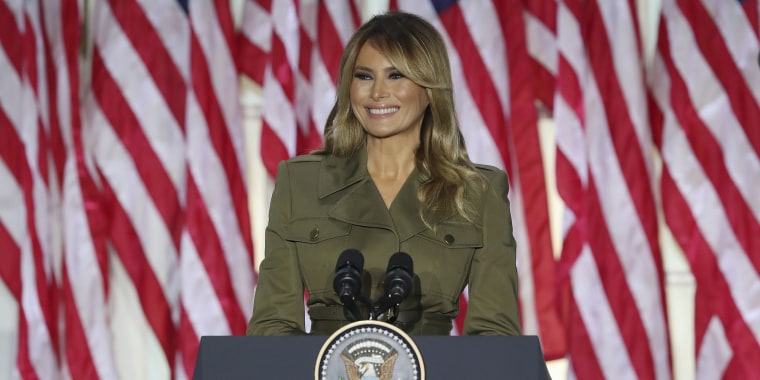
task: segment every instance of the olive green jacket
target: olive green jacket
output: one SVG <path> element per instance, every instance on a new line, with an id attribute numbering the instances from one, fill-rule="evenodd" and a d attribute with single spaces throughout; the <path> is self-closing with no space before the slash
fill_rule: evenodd
<path id="1" fill-rule="evenodd" d="M 452 320 L 459 314 L 459 296 L 468 284 L 469 296 L 463 334 L 496 334 L 519 335 L 521 331 L 518 314 L 516 258 L 508 198 L 508 181 L 505 173 L 493 167 L 477 165 L 493 187 L 478 200 L 480 220 L 471 223 L 458 216 L 439 221 L 434 231 L 428 228 L 420 218 L 417 191 L 420 184 L 419 174 L 414 170 L 388 209 L 366 170 L 366 149 L 349 158 L 339 158 L 328 155 L 308 155 L 296 157 L 279 165 L 275 188 L 272 198 L 265 242 L 265 258 L 261 263 L 252 316 L 246 332 L 251 335 L 282 335 L 305 334 L 304 288 L 307 292 L 312 334 L 328 335 L 349 322 L 344 315 L 340 300 L 333 288 L 336 260 L 345 249 L 354 248 L 363 253 L 365 261 L 361 292 L 372 301 L 383 293 L 383 281 L 390 256 L 400 250 L 412 256 L 414 265 L 414 288 L 411 295 L 401 304 L 398 325 L 408 333 L 416 335 L 448 335 L 452 327 Z"/>

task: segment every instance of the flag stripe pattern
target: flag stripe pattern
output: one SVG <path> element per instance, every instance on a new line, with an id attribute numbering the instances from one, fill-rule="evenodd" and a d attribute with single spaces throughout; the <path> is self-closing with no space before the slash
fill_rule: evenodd
<path id="1" fill-rule="evenodd" d="M 468 145 L 468 151 L 475 162 L 491 164 L 506 170 L 510 177 L 513 224 L 518 245 L 518 263 L 521 310 L 523 329 L 526 334 L 539 335 L 546 358 L 560 358 L 564 353 L 564 336 L 555 305 L 554 262 L 548 220 L 548 209 L 542 159 L 539 144 L 537 124 L 537 112 L 534 104 L 537 86 L 531 79 L 537 70 L 530 59 L 525 14 L 535 19 L 530 9 L 517 2 L 434 1 L 418 2 L 400 0 L 391 3 L 391 7 L 418 14 L 430 21 L 441 31 L 448 45 L 453 74 L 455 101 L 462 130 Z M 466 311 L 467 297 L 460 299 L 461 314 L 457 321 L 456 330 L 461 331 Z"/>
<path id="2" fill-rule="evenodd" d="M 238 47 L 237 64 L 241 72 L 250 78 L 259 85 L 263 85 L 266 67 L 269 61 L 268 54 L 271 50 L 272 28 L 273 21 L 270 13 L 272 0 L 246 0 L 242 5 L 240 32 L 237 39 Z"/>
<path id="3" fill-rule="evenodd" d="M 83 35 L 80 0 L 24 1 L 0 1 L 0 72 L 4 78 L 0 96 L 0 245 L 3 264 L 0 279 L 15 308 L 7 311 L 18 324 L 15 366 L 7 377 L 27 379 L 96 378 L 191 377 L 200 336 L 211 334 L 243 334 L 252 302 L 255 278 L 247 201 L 244 155 L 232 15 L 228 2 L 150 1 L 102 1 L 93 3 L 86 21 L 89 34 Z M 91 40 L 91 49 L 80 44 Z"/>
<path id="4" fill-rule="evenodd" d="M 322 146 L 322 132 L 329 112 L 335 100 L 338 69 L 344 46 L 360 22 L 358 1 L 267 0 L 246 0 L 243 5 L 239 42 L 238 65 L 241 71 L 262 88 L 260 158 L 267 174 L 266 181 L 271 185 L 274 180 L 278 163 L 295 155 L 305 153 Z M 305 322 L 308 331 L 311 322 L 307 317 Z"/>
<path id="5" fill-rule="evenodd" d="M 359 23 L 358 7 L 353 1 L 331 2 L 280 0 L 249 0 L 244 4 L 241 51 L 240 69 L 263 87 L 261 158 L 271 179 L 275 177 L 278 162 L 298 154 L 306 153 L 321 146 L 323 128 L 335 98 L 338 67 L 344 46 Z M 259 60 L 247 58 L 262 54 L 266 54 L 266 62 L 263 66 Z M 265 20 L 263 14 L 269 15 Z"/>
<path id="6" fill-rule="evenodd" d="M 147 17 L 148 12 L 137 1 L 108 1 L 95 4 L 93 25 L 94 39 L 91 82 L 93 101 L 83 119 L 84 124 L 96 133 L 93 154 L 102 185 L 102 203 L 109 221 L 108 238 L 118 261 L 129 279 L 126 288 L 133 289 L 140 307 L 134 311 L 142 314 L 169 367 L 174 360 L 174 335 L 172 310 L 177 307 L 179 289 L 174 279 L 178 260 L 178 234 L 182 226 L 182 212 L 179 195 L 182 191 L 184 142 L 181 123 L 166 105 L 160 86 L 153 78 L 156 68 L 172 73 L 173 62 L 162 60 L 153 61 L 153 68 L 141 58 L 147 50 L 162 46 L 161 41 Z M 180 80 L 178 95 L 185 95 Z"/>
<path id="7" fill-rule="evenodd" d="M 53 265 L 58 247 L 50 229 L 52 224 L 45 214 L 56 205 L 51 201 L 57 190 L 57 178 L 51 179 L 48 162 L 50 155 L 50 122 L 48 110 L 49 93 L 47 77 L 48 63 L 45 48 L 45 32 L 41 1 L 5 2 L 0 5 L 0 20 L 4 26 L 0 38 L 0 73 L 3 78 L 3 90 L 0 94 L 0 181 L 3 185 L 0 195 L 0 244 L 3 266 L 9 266 L 0 273 L 2 281 L 15 301 L 17 314 L 12 317 L 18 319 L 17 352 L 13 377 L 35 378 L 50 378 L 57 374 L 59 349 L 57 283 Z"/>
<path id="8" fill-rule="evenodd" d="M 760 49 L 758 22 L 759 1 L 716 2 L 707 0 L 694 2 L 666 0 L 663 4 L 656 55 L 648 77 L 653 101 L 652 126 L 656 144 L 662 153 L 663 171 L 660 187 L 665 220 L 689 262 L 696 281 L 695 337 L 697 379 L 757 379 L 756 358 L 760 356 L 760 297 L 756 285 L 760 279 L 760 207 L 755 190 L 760 183 L 760 111 Z"/>
<path id="9" fill-rule="evenodd" d="M 560 279 L 567 299 L 566 327 L 571 373 L 578 378 L 615 378 L 670 379 L 670 368 L 663 286 L 663 272 L 657 236 L 657 221 L 655 209 L 651 141 L 648 127 L 644 76 L 634 3 L 566 0 L 559 3 L 557 26 L 559 56 L 558 61 L 557 92 L 554 107 L 557 136 L 557 184 L 560 195 L 567 206 Z"/>
<path id="10" fill-rule="evenodd" d="M 533 80 L 535 88 L 535 95 L 546 107 L 548 112 L 552 110 L 555 90 L 555 83 L 557 72 L 557 51 L 556 26 L 557 0 L 524 0 L 524 16 L 528 51 L 535 64 L 535 76 Z"/>
<path id="11" fill-rule="evenodd" d="M 50 127 L 52 132 L 59 131 L 60 139 L 50 144 L 63 152 L 53 161 L 60 166 L 61 190 L 61 211 L 59 224 L 63 225 L 62 270 L 60 291 L 63 307 L 62 318 L 65 322 L 64 341 L 61 369 L 62 378 L 117 378 L 112 352 L 108 347 L 111 342 L 108 327 L 107 309 L 108 277 L 108 258 L 106 242 L 105 214 L 100 206 L 99 193 L 92 168 L 85 160 L 85 145 L 80 113 L 78 52 L 81 35 L 79 4 L 73 0 L 64 0 L 59 2 L 48 2 L 45 10 L 50 21 L 48 32 L 50 49 L 56 70 L 50 72 L 51 92 L 51 126 L 58 120 L 58 128 Z"/>
<path id="12" fill-rule="evenodd" d="M 240 106 L 235 51 L 236 39 L 232 15 L 228 2 L 221 0 L 213 2 L 194 1 L 189 4 L 189 18 L 191 22 L 190 51 L 190 86 L 186 114 L 186 159 L 187 175 L 185 229 L 181 242 L 181 318 L 179 334 L 180 363 L 176 370 L 184 377 L 191 377 L 198 348 L 198 338 L 204 335 L 243 335 L 252 304 L 255 279 L 249 214 L 247 206 L 246 162 L 241 128 L 242 116 Z"/>
<path id="13" fill-rule="evenodd" d="M 333 102 L 339 62 L 345 44 L 359 24 L 360 1 L 243 0 L 239 32 L 235 27 L 229 1 L 220 0 L 106 0 L 91 2 L 87 14 L 82 0 L 0 1 L 0 222 L 0 293 L 4 317 L 16 324 L 14 366 L 0 378 L 191 378 L 201 335 L 242 335 L 251 309 L 255 282 L 237 72 L 247 75 L 263 89 L 261 159 L 271 182 L 278 162 L 320 146 L 322 129 Z M 754 195 L 760 184 L 760 11 L 759 1 L 663 0 L 656 52 L 650 68 L 643 61 L 635 1 L 528 0 L 516 1 L 392 0 L 389 7 L 419 14 L 443 32 L 451 57 L 458 114 L 473 161 L 500 166 L 510 175 L 513 224 L 518 245 L 519 295 L 524 333 L 539 335 L 546 358 L 568 356 L 571 378 L 669 379 L 671 374 L 657 218 L 658 207 L 690 265 L 696 281 L 695 358 L 698 379 L 758 378 L 755 358 L 760 357 L 760 198 Z M 538 137 L 536 101 L 554 116 L 557 136 L 556 173 L 558 190 L 564 204 L 561 260 L 555 268 L 550 238 L 544 172 Z M 466 292 L 462 297 L 454 334 L 461 332 L 468 305 Z M 656 148 L 662 159 L 661 176 L 654 161 Z"/>

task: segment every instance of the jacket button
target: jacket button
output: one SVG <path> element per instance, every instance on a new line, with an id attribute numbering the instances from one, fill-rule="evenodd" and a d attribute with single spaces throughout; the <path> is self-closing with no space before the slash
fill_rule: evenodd
<path id="1" fill-rule="evenodd" d="M 448 234 L 444 236 L 444 241 L 447 245 L 451 245 L 455 240 L 454 236 L 450 234 Z"/>
<path id="2" fill-rule="evenodd" d="M 316 240 L 319 236 L 319 231 L 318 227 L 315 227 L 315 228 L 311 230 L 311 231 L 309 235 L 311 241 Z"/>

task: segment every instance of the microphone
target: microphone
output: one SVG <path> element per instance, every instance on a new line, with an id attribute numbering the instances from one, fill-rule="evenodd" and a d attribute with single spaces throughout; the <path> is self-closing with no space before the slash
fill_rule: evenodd
<path id="1" fill-rule="evenodd" d="M 413 260 L 409 254 L 402 252 L 397 252 L 390 257 L 384 282 L 384 295 L 374 303 L 370 319 L 374 319 L 386 311 L 391 308 L 396 308 L 409 294 L 413 285 Z M 395 321 L 395 317 L 390 322 Z"/>
<path id="2" fill-rule="evenodd" d="M 355 301 L 359 295 L 361 290 L 361 274 L 363 270 L 364 260 L 362 253 L 355 249 L 346 249 L 341 254 L 337 260 L 333 285 L 334 289 L 345 308 L 344 311 L 349 311 L 354 320 L 362 319 Z"/>

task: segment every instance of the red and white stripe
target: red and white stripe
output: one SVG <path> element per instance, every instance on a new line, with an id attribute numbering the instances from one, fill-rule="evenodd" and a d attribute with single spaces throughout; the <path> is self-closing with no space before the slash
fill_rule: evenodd
<path id="1" fill-rule="evenodd" d="M 92 168 L 87 162 L 80 114 L 78 54 L 81 39 L 80 8 L 76 0 L 65 0 L 57 2 L 46 2 L 44 6 L 48 44 L 46 48 L 51 58 L 49 67 L 51 126 L 51 144 L 57 176 L 61 181 L 61 206 L 60 219 L 55 220 L 63 238 L 63 256 L 61 281 L 62 316 L 64 323 L 61 370 L 63 378 L 117 378 L 112 354 L 107 305 L 108 258 L 105 245 L 107 231 L 101 227 L 105 221 L 103 211 L 99 206 L 98 188 L 94 181 Z"/>
<path id="2" fill-rule="evenodd" d="M 3 263 L 0 275 L 5 290 L 13 299 L 10 310 L 4 310 L 4 315 L 18 322 L 15 364 L 10 378 L 57 378 L 59 345 L 58 332 L 58 287 L 54 272 L 59 246 L 48 212 L 56 206 L 54 198 L 58 192 L 55 174 L 49 164 L 51 152 L 47 54 L 45 50 L 44 22 L 40 1 L 5 1 L 0 4 L 0 75 L 3 79 L 0 88 L 0 184 L 0 256 Z"/>
<path id="3" fill-rule="evenodd" d="M 437 12 L 431 2 L 398 0 L 397 4 L 391 3 L 391 7 L 417 14 L 425 18 L 441 31 L 448 46 L 453 75 L 455 101 L 462 131 L 468 144 L 468 150 L 473 161 L 494 165 L 508 171 L 511 186 L 512 218 L 518 249 L 519 293 L 524 334 L 539 335 L 547 358 L 555 358 L 564 354 L 564 337 L 555 307 L 554 262 L 549 227 L 548 206 L 541 153 L 539 145 L 533 76 L 535 68 L 529 56 L 523 5 L 518 2 L 491 2 L 461 1 Z M 456 328 L 461 331 L 467 299 L 461 299 L 462 317 L 458 319 Z"/>
<path id="4" fill-rule="evenodd" d="M 359 23 L 358 5 L 350 0 L 325 2 L 313 0 L 256 0 L 250 0 L 246 2 L 242 29 L 246 39 L 249 53 L 240 56 L 242 70 L 263 86 L 261 153 L 263 163 L 270 177 L 274 178 L 278 163 L 295 155 L 305 153 L 321 146 L 324 124 L 335 99 L 337 75 L 343 48 Z M 261 60 L 255 57 L 266 55 L 266 64 L 262 67 Z M 265 19 L 261 12 L 268 12 L 269 18 Z"/>
<path id="5" fill-rule="evenodd" d="M 237 82 L 233 45 L 234 30 L 228 1 L 194 2 L 190 18 L 184 2 L 135 0 L 94 2 L 88 17 L 92 54 L 85 57 L 88 89 L 80 93 L 81 0 L 35 1 L 0 1 L 0 75 L 0 212 L 0 273 L 3 315 L 18 326 L 15 368 L 0 377 L 19 378 L 140 378 L 152 376 L 190 378 L 200 336 L 210 334 L 243 334 L 251 306 L 254 279 Z M 81 93 L 87 94 L 80 108 L 79 99 Z"/>
<path id="6" fill-rule="evenodd" d="M 552 111 L 555 89 L 555 80 L 557 73 L 557 51 L 556 26 L 557 0 L 523 0 L 525 9 L 523 12 L 525 23 L 528 52 L 536 64 L 535 69 L 535 75 L 533 79 L 537 98 L 547 107 L 547 111 Z"/>
<path id="7" fill-rule="evenodd" d="M 91 63 L 91 97 L 83 109 L 85 140 L 92 143 L 84 149 L 91 155 L 100 176 L 99 199 L 106 219 L 92 227 L 106 228 L 109 246 L 108 261 L 107 304 L 92 307 L 108 307 L 112 349 L 116 366 L 123 377 L 142 377 L 149 372 L 170 375 L 175 356 L 175 326 L 178 322 L 180 282 L 179 263 L 179 242 L 182 229 L 185 186 L 185 154 L 184 127 L 188 47 L 189 47 L 187 19 L 176 1 L 100 1 L 93 4 L 91 31 L 94 42 Z"/>
<path id="8" fill-rule="evenodd" d="M 652 119 L 655 141 L 662 152 L 663 170 L 661 186 L 663 207 L 666 222 L 687 257 L 696 280 L 695 338 L 697 379 L 760 379 L 756 364 L 760 356 L 760 199 L 757 194 L 760 178 L 760 71 L 758 59 L 760 52 L 758 17 L 760 2 L 753 0 L 728 2 L 664 0 L 657 51 L 649 79 L 655 105 Z"/>
<path id="9" fill-rule="evenodd" d="M 242 123 L 235 55 L 235 32 L 229 2 L 225 0 L 195 1 L 189 4 L 189 15 L 191 27 L 190 52 L 190 77 L 191 89 L 188 96 L 186 120 L 186 153 L 187 183 L 185 223 L 186 227 L 181 236 L 180 280 L 181 286 L 181 312 L 178 334 L 179 351 L 176 375 L 180 378 L 192 377 L 200 337 L 204 335 L 243 335 L 252 306 L 255 277 L 250 222 L 247 204 L 246 161 L 243 143 Z"/>
<path id="10" fill-rule="evenodd" d="M 239 40 L 238 65 L 242 73 L 247 75 L 262 87 L 263 99 L 261 106 L 262 131 L 259 149 L 260 157 L 267 174 L 267 192 L 271 192 L 278 163 L 295 155 L 306 153 L 321 146 L 323 128 L 335 98 L 338 69 L 344 46 L 360 22 L 358 1 L 272 0 L 247 0 L 244 4 Z M 311 324 L 307 316 L 307 330 Z M 269 195 L 264 203 L 268 205 Z"/>
<path id="11" fill-rule="evenodd" d="M 271 50 L 273 23 L 270 13 L 272 0 L 245 0 L 242 6 L 240 29 L 237 42 L 238 46 L 237 57 L 239 70 L 256 82 L 259 86 L 263 86 L 266 67 L 269 63 L 269 54 Z"/>
<path id="12" fill-rule="evenodd" d="M 644 75 L 634 2 L 623 2 L 566 0 L 560 2 L 557 19 L 558 48 L 559 52 L 557 90 L 554 106 L 557 140 L 557 184 L 559 193 L 566 205 L 560 279 L 568 298 L 566 327 L 571 377 L 582 379 L 667 379 L 671 378 L 669 347 L 664 298 L 662 262 L 658 242 L 651 141 L 648 119 Z"/>

